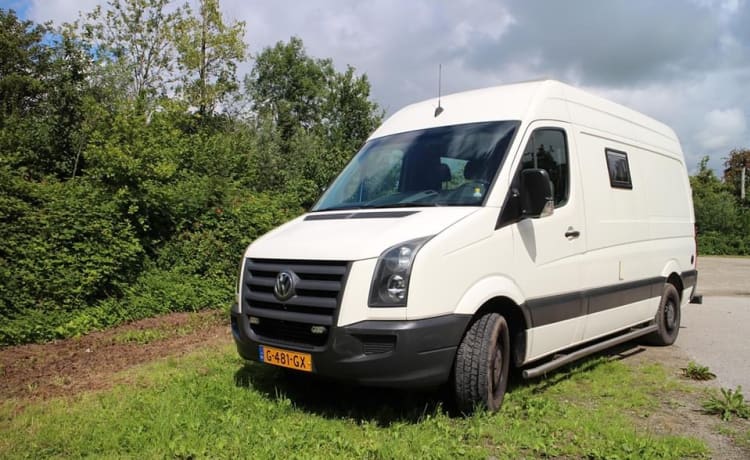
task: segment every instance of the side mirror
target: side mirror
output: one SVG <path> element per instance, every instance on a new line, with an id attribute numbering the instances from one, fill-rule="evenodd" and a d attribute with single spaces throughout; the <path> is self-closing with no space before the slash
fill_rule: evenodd
<path id="1" fill-rule="evenodd" d="M 552 215 L 554 210 L 554 202 L 553 185 L 546 170 L 540 169 L 529 169 L 521 171 L 521 205 L 523 217 L 537 218 Z"/>

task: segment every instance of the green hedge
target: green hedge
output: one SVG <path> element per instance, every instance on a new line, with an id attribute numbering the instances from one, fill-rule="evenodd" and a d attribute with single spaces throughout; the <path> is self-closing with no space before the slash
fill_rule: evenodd
<path id="1" fill-rule="evenodd" d="M 10 185 L 3 195 L 3 202 L 12 203 L 11 211 L 0 217 L 0 301 L 2 315 L 9 316 L 25 310 L 71 311 L 102 297 L 118 294 L 124 286 L 135 278 L 144 255 L 142 247 L 129 222 L 120 217 L 117 207 L 99 188 L 82 181 L 43 184 L 27 183 L 6 174 L 4 178 Z"/>
<path id="2" fill-rule="evenodd" d="M 61 194 L 36 210 L 28 210 L 16 224 L 30 226 L 36 220 L 38 224 L 31 238 L 3 239 L 2 299 L 4 308 L 0 318 L 0 346 L 69 337 L 125 322 L 170 312 L 227 307 L 232 299 L 240 260 L 245 247 L 257 237 L 301 212 L 291 199 L 283 195 L 255 194 L 235 198 L 227 208 L 216 208 L 206 213 L 161 247 L 154 256 L 139 266 L 140 274 L 133 276 L 134 263 L 143 253 L 127 224 L 108 208 L 109 204 L 96 204 L 95 195 L 75 195 L 75 206 L 69 207 L 59 205 L 81 190 L 70 191 L 67 187 L 78 187 L 69 183 L 60 190 Z M 3 226 L 4 236 L 10 237 L 9 226 Z M 59 278 L 47 283 L 42 280 Z M 130 284 L 123 283 L 132 276 Z"/>
<path id="3" fill-rule="evenodd" d="M 715 232 L 706 232 L 698 235 L 698 252 L 702 255 L 739 255 L 750 256 L 750 235 L 726 234 Z"/>

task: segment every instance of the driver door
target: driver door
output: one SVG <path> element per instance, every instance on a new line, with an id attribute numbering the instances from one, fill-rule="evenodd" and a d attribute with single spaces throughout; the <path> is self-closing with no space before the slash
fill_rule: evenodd
<path id="1" fill-rule="evenodd" d="M 527 359 L 535 359 L 582 341 L 586 300 L 581 295 L 582 279 L 581 260 L 585 247 L 585 222 L 582 196 L 576 152 L 568 123 L 546 121 L 532 123 L 526 131 L 522 149 L 516 160 L 517 176 L 524 169 L 537 168 L 547 170 L 552 184 L 555 204 L 554 213 L 547 217 L 523 219 L 514 225 L 514 260 L 518 275 L 516 279 L 526 298 L 531 321 Z"/>

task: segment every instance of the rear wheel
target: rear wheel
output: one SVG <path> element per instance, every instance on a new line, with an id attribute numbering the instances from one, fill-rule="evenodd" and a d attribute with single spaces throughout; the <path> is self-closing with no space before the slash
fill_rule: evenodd
<path id="1" fill-rule="evenodd" d="M 499 410 L 507 387 L 510 356 L 510 342 L 508 326 L 504 318 L 496 313 L 490 313 L 482 316 L 471 325 L 458 348 L 453 375 L 453 387 L 457 408 L 464 413 L 469 413 L 478 407 L 493 411 Z"/>
<path id="2" fill-rule="evenodd" d="M 681 316 L 680 299 L 678 292 L 674 285 L 667 283 L 664 288 L 663 294 L 660 303 L 655 319 L 656 331 L 644 337 L 644 341 L 652 345 L 663 346 L 672 345 L 675 341 L 679 332 Z"/>

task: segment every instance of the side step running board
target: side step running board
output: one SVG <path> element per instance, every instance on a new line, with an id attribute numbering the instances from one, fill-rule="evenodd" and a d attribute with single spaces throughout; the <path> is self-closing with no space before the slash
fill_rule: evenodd
<path id="1" fill-rule="evenodd" d="M 603 341 L 565 355 L 559 357 L 533 368 L 523 370 L 522 374 L 523 378 L 527 379 L 534 378 L 589 355 L 653 332 L 657 330 L 656 325 L 650 325 L 610 339 Z"/>

